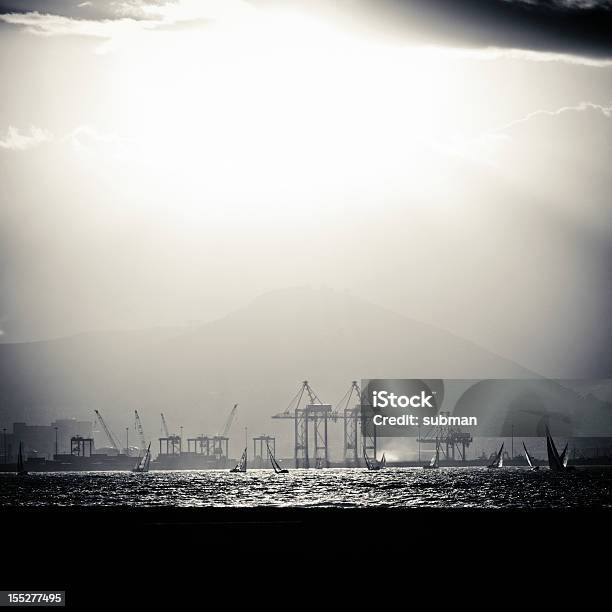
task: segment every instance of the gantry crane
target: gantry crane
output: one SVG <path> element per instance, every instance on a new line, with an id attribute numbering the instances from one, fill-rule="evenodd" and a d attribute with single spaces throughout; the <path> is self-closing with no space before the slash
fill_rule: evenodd
<path id="1" fill-rule="evenodd" d="M 163 434 L 166 437 L 170 437 L 169 431 L 167 425 L 166 420 L 163 413 L 161 413 L 162 428 Z"/>
<path id="2" fill-rule="evenodd" d="M 271 416 L 276 419 L 290 419 L 294 421 L 295 440 L 294 451 L 295 467 L 310 468 L 309 443 L 309 423 L 313 423 L 314 452 L 315 466 L 320 467 L 329 467 L 328 440 L 328 420 L 337 421 L 338 415 L 333 410 L 331 404 L 323 404 L 306 380 L 302 382 L 298 392 L 284 412 Z M 302 404 L 305 393 L 310 403 Z"/>
<path id="3" fill-rule="evenodd" d="M 234 405 L 226 421 L 223 431 L 219 435 L 219 437 L 228 437 L 229 432 L 237 411 L 238 404 L 234 404 Z"/>
<path id="4" fill-rule="evenodd" d="M 165 442 L 166 446 L 166 454 L 170 453 L 174 454 L 178 453 L 179 455 L 182 451 L 182 442 L 181 437 L 175 434 L 170 434 L 168 428 L 165 417 L 163 413 L 161 413 L 162 428 L 164 437 L 160 437 L 159 441 L 160 445 L 160 454 L 162 454 L 162 443 Z"/>
<path id="5" fill-rule="evenodd" d="M 135 409 L 135 428 L 139 437 L 140 448 L 139 452 L 144 451 L 146 446 L 146 442 L 142 425 L 138 412 Z"/>
<path id="6" fill-rule="evenodd" d="M 94 411 L 99 422 L 102 426 L 106 434 L 106 435 L 110 442 L 112 447 L 116 450 L 118 454 L 121 454 L 120 448 L 110 430 L 107 426 L 99 411 L 96 408 Z"/>
<path id="7" fill-rule="evenodd" d="M 228 457 L 229 449 L 229 432 L 235 417 L 237 410 L 238 404 L 234 404 L 233 408 L 232 408 L 226 421 L 222 432 L 213 437 L 213 453 L 217 459 L 218 462 Z"/>

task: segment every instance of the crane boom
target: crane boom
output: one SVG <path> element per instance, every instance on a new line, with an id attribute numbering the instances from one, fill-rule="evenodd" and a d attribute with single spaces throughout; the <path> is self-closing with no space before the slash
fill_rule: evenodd
<path id="1" fill-rule="evenodd" d="M 161 413 L 162 427 L 165 437 L 169 437 L 169 431 L 167 425 L 166 420 L 163 413 Z"/>
<path id="2" fill-rule="evenodd" d="M 107 426 L 101 415 L 98 410 L 94 410 L 94 411 L 108 438 L 110 442 L 112 447 L 120 454 L 120 449 L 115 439 L 110 430 Z"/>
<path id="3" fill-rule="evenodd" d="M 238 404 L 235 404 L 232 409 L 228 417 L 224 427 L 223 431 L 220 435 L 223 437 L 227 437 L 229 433 L 232 424 L 237 411 Z"/>
<path id="4" fill-rule="evenodd" d="M 138 434 L 140 443 L 140 447 L 141 451 L 144 451 L 146 444 L 144 433 L 141 421 L 137 410 L 135 410 L 135 428 Z"/>

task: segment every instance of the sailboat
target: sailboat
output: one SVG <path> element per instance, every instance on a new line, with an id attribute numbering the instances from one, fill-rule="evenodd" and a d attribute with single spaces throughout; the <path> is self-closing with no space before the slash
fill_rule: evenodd
<path id="1" fill-rule="evenodd" d="M 547 450 L 549 466 L 550 470 L 563 472 L 575 469 L 573 466 L 567 466 L 568 458 L 567 449 L 568 447 L 567 443 L 562 455 L 559 455 L 548 427 L 546 427 L 546 432 Z"/>
<path id="2" fill-rule="evenodd" d="M 147 450 L 142 458 L 139 457 L 136 466 L 132 470 L 132 472 L 139 473 L 149 472 L 149 466 L 151 457 L 150 448 L 151 443 L 149 443 Z"/>
<path id="3" fill-rule="evenodd" d="M 567 467 L 568 461 L 569 456 L 567 452 L 568 448 L 568 444 L 567 442 L 563 451 L 560 456 L 560 459 L 564 467 Z"/>
<path id="4" fill-rule="evenodd" d="M 492 469 L 499 468 L 503 467 L 503 457 L 502 453 L 503 453 L 504 444 L 503 442 L 497 454 L 492 462 L 487 467 L 487 468 Z"/>
<path id="5" fill-rule="evenodd" d="M 436 444 L 436 453 L 434 457 L 433 456 L 429 464 L 424 466 L 424 469 L 437 469 L 440 467 L 439 462 L 439 454 L 440 446 L 438 441 Z"/>
<path id="6" fill-rule="evenodd" d="M 267 448 L 270 461 L 274 470 L 276 474 L 284 474 L 288 473 L 288 470 L 281 467 L 276 459 L 269 446 L 267 444 Z"/>
<path id="7" fill-rule="evenodd" d="M 377 471 L 382 469 L 385 467 L 386 461 L 384 454 L 380 461 L 372 460 L 368 457 L 367 453 L 364 448 L 364 458 L 366 465 L 367 469 L 371 471 Z"/>
<path id="8" fill-rule="evenodd" d="M 524 442 L 523 440 L 523 445 L 525 453 L 525 456 L 529 466 L 530 466 L 531 470 L 539 470 L 539 466 L 536 466 L 534 463 L 533 457 L 531 456 L 526 447 Z"/>
<path id="9" fill-rule="evenodd" d="M 247 470 L 247 449 L 246 446 L 239 461 L 234 468 L 230 469 L 230 473 L 245 473 Z"/>
<path id="10" fill-rule="evenodd" d="M 27 475 L 28 473 L 26 469 L 25 470 L 23 455 L 22 446 L 22 442 L 20 442 L 19 447 L 17 463 L 17 475 L 20 476 Z"/>

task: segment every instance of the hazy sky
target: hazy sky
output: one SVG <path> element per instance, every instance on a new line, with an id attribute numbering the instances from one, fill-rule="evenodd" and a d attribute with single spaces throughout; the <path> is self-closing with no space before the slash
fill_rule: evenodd
<path id="1" fill-rule="evenodd" d="M 417 319 L 438 325 L 541 372 L 553 371 L 569 352 L 576 359 L 598 358 L 610 343 L 612 217 L 610 212 L 612 141 L 612 11 L 610 2 L 492 0 L 345 2 L 249 2 L 234 0 L 197 0 L 170 2 L 0 2 L 0 340 L 18 341 L 64 335 L 91 329 L 177 325 L 216 318 L 271 289 L 307 284 L 343 289 Z"/>

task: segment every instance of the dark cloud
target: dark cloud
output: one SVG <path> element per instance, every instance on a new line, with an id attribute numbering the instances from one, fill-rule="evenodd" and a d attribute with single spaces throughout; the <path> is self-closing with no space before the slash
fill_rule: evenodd
<path id="1" fill-rule="evenodd" d="M 123 17 L 142 18 L 146 16 L 142 9 L 144 5 L 153 6 L 167 4 L 164 0 L 126 0 L 118 1 L 94 0 L 0 0 L 0 13 L 17 13 L 38 12 L 42 14 L 47 13 L 75 19 L 91 19 L 95 20 L 110 19 L 115 19 Z"/>
<path id="2" fill-rule="evenodd" d="M 249 0 L 257 8 L 296 8 L 302 11 L 317 14 L 372 33 L 409 39 L 421 42 L 474 48 L 485 47 L 513 48 L 547 52 L 572 54 L 596 58 L 612 58 L 612 0 L 347 0 L 340 2 L 329 0 Z M 37 11 L 79 19 L 114 19 L 123 17 L 140 18 L 154 17 L 153 13 L 142 10 L 143 6 L 153 7 L 157 5 L 172 4 L 163 0 L 128 0 L 113 2 L 66 0 L 0 0 L 0 13 Z"/>
<path id="3" fill-rule="evenodd" d="M 485 47 L 490 46 L 572 54 L 600 58 L 612 58 L 612 1 L 589 2 L 577 0 L 392 0 L 350 0 L 340 3 L 329 0 L 285 0 L 255 0 L 255 4 L 265 6 L 290 4 L 310 11 L 322 11 L 344 22 L 382 34 L 415 39 L 421 42 L 447 44 L 465 47 Z"/>

